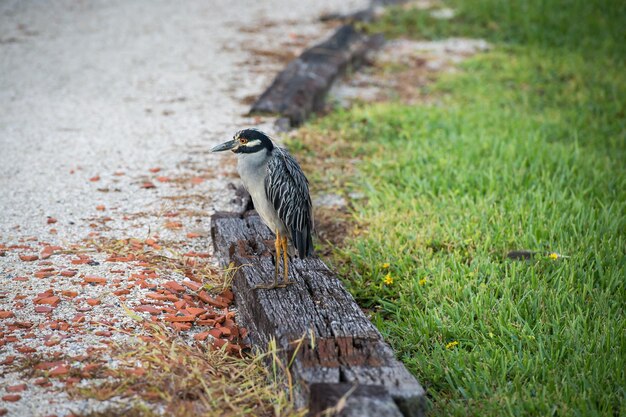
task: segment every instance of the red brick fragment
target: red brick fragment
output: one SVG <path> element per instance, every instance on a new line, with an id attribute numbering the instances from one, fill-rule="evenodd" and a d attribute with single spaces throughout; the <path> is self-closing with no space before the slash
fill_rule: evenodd
<path id="1" fill-rule="evenodd" d="M 8 410 L 5 408 L 0 408 L 0 416 L 4 416 L 8 414 Z"/>
<path id="2" fill-rule="evenodd" d="M 218 349 L 223 347 L 227 342 L 226 340 L 218 338 L 214 338 L 212 341 L 212 345 Z"/>
<path id="3" fill-rule="evenodd" d="M 84 282 L 88 283 L 92 283 L 96 284 L 103 285 L 107 282 L 107 279 L 103 277 L 100 277 L 87 275 L 87 276 L 84 277 Z"/>
<path id="4" fill-rule="evenodd" d="M 217 317 L 217 313 L 216 313 L 213 311 L 208 311 L 200 315 L 200 318 L 204 320 L 207 319 L 214 319 Z"/>
<path id="5" fill-rule="evenodd" d="M 97 211 L 105 211 L 106 209 L 107 208 L 103 205 L 97 205 L 96 208 Z"/>
<path id="6" fill-rule="evenodd" d="M 23 282 L 28 281 L 28 278 L 27 277 L 19 276 L 18 277 L 14 277 L 13 279 L 14 281 Z"/>
<path id="7" fill-rule="evenodd" d="M 169 281 L 164 284 L 165 287 L 177 292 L 181 292 L 185 291 L 185 288 L 181 285 L 175 281 Z"/>
<path id="8" fill-rule="evenodd" d="M 77 273 L 77 271 L 73 270 L 62 270 L 61 272 L 60 270 L 60 275 L 64 277 L 72 277 L 76 275 Z"/>
<path id="9" fill-rule="evenodd" d="M 17 394 L 8 394 L 3 396 L 2 395 L 2 400 L 8 402 L 16 402 L 20 400 L 22 398 L 21 395 Z"/>
<path id="10" fill-rule="evenodd" d="M 50 381 L 46 378 L 44 376 L 33 381 L 33 384 L 36 385 L 41 386 L 46 384 Z"/>
<path id="11" fill-rule="evenodd" d="M 183 316 L 168 316 L 163 319 L 167 322 L 192 322 L 195 320 L 195 316 L 191 315 L 187 315 Z"/>
<path id="12" fill-rule="evenodd" d="M 210 256 L 209 253 L 203 253 L 192 251 L 190 251 L 186 253 L 182 256 L 191 257 L 207 258 Z"/>
<path id="13" fill-rule="evenodd" d="M 52 297 L 38 298 L 34 300 L 34 304 L 40 305 L 43 304 L 52 305 L 50 306 L 56 307 L 59 303 L 62 300 L 57 296 L 50 296 Z"/>
<path id="14" fill-rule="evenodd" d="M 173 322 L 175 323 L 171 323 L 172 327 L 178 331 L 185 331 L 190 329 L 191 327 L 191 323 L 185 323 Z"/>
<path id="15" fill-rule="evenodd" d="M 214 326 L 216 323 L 216 321 L 212 319 L 203 319 L 201 320 L 196 321 L 197 326 L 198 325 L 207 326 Z"/>
<path id="16" fill-rule="evenodd" d="M 195 317 L 196 317 L 200 315 L 207 311 L 203 308 L 189 307 L 187 309 L 187 312 Z"/>
<path id="17" fill-rule="evenodd" d="M 186 301 L 182 300 L 180 300 L 176 302 L 175 301 L 174 305 L 176 309 L 180 310 L 184 309 L 187 304 Z"/>
<path id="18" fill-rule="evenodd" d="M 141 188 L 148 189 L 152 189 L 157 187 L 153 183 L 149 181 L 148 181 L 146 181 L 142 183 Z"/>
<path id="19" fill-rule="evenodd" d="M 60 343 L 60 339 L 56 338 L 52 339 L 50 339 L 44 342 L 44 345 L 48 347 L 51 347 L 59 344 Z"/>
<path id="20" fill-rule="evenodd" d="M 65 383 L 66 387 L 70 387 L 81 381 L 81 378 L 79 377 L 68 377 L 65 381 Z M 47 417 L 49 417 L 48 415 Z"/>
<path id="21" fill-rule="evenodd" d="M 88 305 L 93 306 L 101 304 L 101 301 L 97 299 L 89 298 L 87 299 L 86 300 L 87 304 L 90 304 Z"/>
<path id="22" fill-rule="evenodd" d="M 242 348 L 240 345 L 236 344 L 229 343 L 227 347 L 229 353 L 236 355 L 239 354 L 240 356 Z"/>
<path id="23" fill-rule="evenodd" d="M 14 317 L 14 313 L 10 311 L 2 310 L 0 310 L 0 319 L 3 319 L 10 318 Z"/>
<path id="24" fill-rule="evenodd" d="M 89 181 L 94 182 L 96 182 L 100 180 L 100 176 L 98 175 L 95 176 L 90 178 Z"/>
<path id="25" fill-rule="evenodd" d="M 149 293 L 146 295 L 147 297 L 155 300 L 162 301 L 168 300 L 168 297 L 162 294 L 156 293 L 152 292 L 154 293 Z"/>
<path id="26" fill-rule="evenodd" d="M 72 320 L 73 323 L 81 323 L 85 322 L 86 318 L 86 315 L 84 314 L 76 314 Z"/>
<path id="27" fill-rule="evenodd" d="M 230 341 L 232 338 L 239 337 L 239 328 L 236 326 L 233 327 L 228 329 L 232 330 L 231 331 L 231 336 L 229 338 Z"/>
<path id="28" fill-rule="evenodd" d="M 46 370 L 54 368 L 63 365 L 63 363 L 58 361 L 54 362 L 41 362 L 35 365 L 33 369 L 40 370 Z"/>
<path id="29" fill-rule="evenodd" d="M 149 246 L 158 246 L 158 244 L 156 240 L 152 238 L 148 238 L 145 240 L 145 244 Z"/>
<path id="30" fill-rule="evenodd" d="M 39 256 L 37 255 L 19 255 L 19 259 L 23 261 L 28 262 L 34 261 L 39 259 Z"/>
<path id="31" fill-rule="evenodd" d="M 214 328 L 210 330 L 209 331 L 208 333 L 215 338 L 220 338 L 222 335 L 221 329 L 219 328 Z"/>
<path id="32" fill-rule="evenodd" d="M 47 259 L 51 257 L 56 251 L 62 250 L 62 247 L 58 246 L 54 246 L 48 245 L 42 249 L 41 254 L 42 259 Z"/>
<path id="33" fill-rule="evenodd" d="M 213 306 L 221 308 L 227 308 L 228 304 L 222 301 L 220 301 L 212 297 L 207 293 L 204 290 L 198 293 L 198 298 L 204 302 Z"/>
<path id="34" fill-rule="evenodd" d="M 176 295 L 172 294 L 164 294 L 165 298 L 169 301 L 174 302 L 178 301 L 179 299 Z"/>
<path id="35" fill-rule="evenodd" d="M 5 358 L 4 361 L 0 362 L 0 365 L 10 365 L 14 362 L 15 358 L 15 356 L 14 355 L 10 355 Z"/>
<path id="36" fill-rule="evenodd" d="M 36 313 L 42 313 L 44 314 L 52 312 L 54 310 L 53 308 L 49 306 L 45 306 L 39 305 L 40 306 L 35 306 L 34 309 Z"/>
<path id="37" fill-rule="evenodd" d="M 154 167 L 149 169 L 149 171 L 152 173 L 156 173 L 160 171 L 162 169 L 159 167 Z"/>
<path id="38" fill-rule="evenodd" d="M 162 310 L 151 305 L 140 305 L 134 308 L 135 311 L 151 313 L 153 315 L 160 314 Z"/>
<path id="39" fill-rule="evenodd" d="M 53 224 L 57 223 L 57 219 L 53 217 L 47 217 L 47 224 Z"/>
<path id="40" fill-rule="evenodd" d="M 82 370 L 82 374 L 90 374 L 101 368 L 101 364 L 97 363 L 89 363 L 84 366 Z"/>
<path id="41" fill-rule="evenodd" d="M 202 285 L 198 283 L 191 281 L 183 281 L 182 284 L 183 285 L 191 290 L 195 292 L 201 289 L 202 287 Z"/>
<path id="42" fill-rule="evenodd" d="M 221 296 L 230 302 L 232 302 L 234 299 L 234 294 L 231 290 L 227 288 L 220 294 Z"/>
<path id="43" fill-rule="evenodd" d="M 20 384 L 11 386 L 7 386 L 6 389 L 7 392 L 15 393 L 16 392 L 21 392 L 27 389 L 27 385 L 24 383 L 22 384 Z"/>
<path id="44" fill-rule="evenodd" d="M 21 353 L 33 353 L 37 351 L 36 349 L 28 346 L 20 346 L 16 348 L 17 351 Z"/>
<path id="45" fill-rule="evenodd" d="M 192 232 L 188 232 L 186 236 L 190 239 L 194 239 L 197 238 L 202 237 L 202 235 L 198 233 Z"/>
<path id="46" fill-rule="evenodd" d="M 146 372 L 146 370 L 142 368 L 134 368 L 132 369 L 127 369 L 126 372 L 129 375 L 139 376 L 143 376 Z"/>
<path id="47" fill-rule="evenodd" d="M 64 365 L 59 365 L 54 368 L 49 372 L 49 376 L 52 377 L 57 377 L 65 375 L 69 373 L 70 369 L 68 365 L 62 364 Z"/>
<path id="48" fill-rule="evenodd" d="M 202 332 L 195 335 L 194 334 L 194 339 L 198 341 L 202 341 L 206 339 L 208 337 L 209 333 L 210 332 Z"/>
<path id="49" fill-rule="evenodd" d="M 69 298 L 73 298 L 77 296 L 78 294 L 78 292 L 69 290 L 63 290 L 62 293 L 62 295 Z"/>
<path id="50" fill-rule="evenodd" d="M 39 279 L 46 278 L 47 278 L 54 275 L 54 272 L 52 271 L 48 271 L 40 270 L 36 272 L 35 271 L 34 276 L 37 278 L 41 278 Z"/>
<path id="51" fill-rule="evenodd" d="M 164 227 L 168 229 L 181 229 L 183 226 L 182 222 L 178 221 L 167 221 L 166 223 L 165 221 Z"/>
<path id="52" fill-rule="evenodd" d="M 111 331 L 102 330 L 100 331 L 96 331 L 95 334 L 96 335 L 98 336 L 109 337 L 113 334 L 112 333 Z"/>

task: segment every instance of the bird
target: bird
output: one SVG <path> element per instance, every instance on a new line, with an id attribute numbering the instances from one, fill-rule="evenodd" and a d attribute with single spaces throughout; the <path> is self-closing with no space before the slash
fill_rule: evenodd
<path id="1" fill-rule="evenodd" d="M 309 189 L 309 183 L 299 164 L 287 150 L 275 144 L 267 134 L 255 128 L 246 128 L 235 133 L 233 139 L 212 148 L 211 152 L 231 151 L 237 155 L 237 169 L 243 184 L 251 197 L 255 208 L 262 220 L 275 234 L 275 247 L 276 253 L 274 279 L 273 284 L 259 284 L 255 288 L 269 289 L 285 287 L 291 283 L 288 278 L 288 238 L 301 259 L 313 255 L 313 242 L 314 224 L 312 204 Z M 283 268 L 284 278 L 281 284 L 278 279 L 281 251 L 283 256 Z"/>

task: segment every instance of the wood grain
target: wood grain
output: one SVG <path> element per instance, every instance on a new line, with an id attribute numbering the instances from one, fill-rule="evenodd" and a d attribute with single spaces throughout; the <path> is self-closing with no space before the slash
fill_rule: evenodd
<path id="1" fill-rule="evenodd" d="M 212 218 L 212 235 L 216 253 L 223 267 L 233 263 L 237 268 L 233 282 L 240 324 L 249 329 L 250 341 L 262 350 L 266 349 L 270 340 L 275 339 L 285 364 L 293 359 L 291 371 L 296 387 L 296 401 L 298 405 L 308 405 L 313 416 L 348 392 L 350 399 L 341 413 L 350 413 L 356 405 L 367 401 L 372 412 L 368 414 L 335 414 L 340 415 L 382 416 L 386 415 L 423 416 L 425 392 L 418 382 L 395 357 L 393 351 L 384 341 L 380 333 L 367 318 L 333 272 L 320 259 L 313 257 L 303 259 L 291 258 L 289 276 L 295 283 L 285 288 L 269 289 L 253 289 L 257 284 L 272 282 L 274 273 L 273 235 L 253 210 L 242 215 L 231 213 L 217 213 Z M 322 391 L 335 394 L 320 397 Z M 321 403 L 321 397 L 334 399 Z M 376 389 L 381 395 L 369 395 Z"/>

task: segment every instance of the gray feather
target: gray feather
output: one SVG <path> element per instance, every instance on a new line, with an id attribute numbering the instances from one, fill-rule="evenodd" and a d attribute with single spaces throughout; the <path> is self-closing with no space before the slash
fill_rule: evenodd
<path id="1" fill-rule="evenodd" d="M 275 146 L 267 163 L 267 175 L 264 184 L 267 198 L 271 201 L 279 216 L 291 234 L 291 239 L 301 258 L 311 255 L 313 247 L 312 243 L 313 221 L 312 205 L 308 187 L 308 181 L 295 159 L 286 151 L 286 150 Z"/>

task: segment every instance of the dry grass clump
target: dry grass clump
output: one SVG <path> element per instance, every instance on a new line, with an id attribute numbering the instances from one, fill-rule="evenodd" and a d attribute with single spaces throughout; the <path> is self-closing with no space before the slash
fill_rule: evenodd
<path id="1" fill-rule="evenodd" d="M 97 384 L 76 387 L 70 390 L 70 395 L 97 399 L 101 401 L 123 398 L 131 398 L 135 400 L 123 410 L 123 415 L 144 416 L 158 415 L 177 416 L 296 416 L 305 414 L 305 410 L 296 410 L 290 400 L 286 380 L 266 368 L 263 362 L 267 355 L 245 355 L 238 357 L 228 354 L 227 349 L 216 349 L 200 343 L 190 345 L 171 332 L 160 326 L 153 326 L 152 341 L 147 342 L 142 340 L 131 346 L 115 345 L 111 353 L 112 364 L 106 372 L 108 378 Z M 277 355 L 271 355 L 276 361 Z"/>

